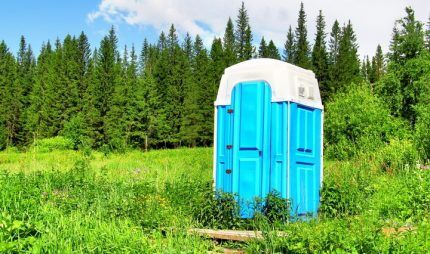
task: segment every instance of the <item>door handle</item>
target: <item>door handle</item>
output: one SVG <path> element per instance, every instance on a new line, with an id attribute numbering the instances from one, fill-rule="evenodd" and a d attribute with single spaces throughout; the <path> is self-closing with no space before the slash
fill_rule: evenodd
<path id="1" fill-rule="evenodd" d="M 261 158 L 262 154 L 262 151 L 259 151 L 259 155 Z"/>
<path id="2" fill-rule="evenodd" d="M 226 172 L 226 174 L 231 174 L 232 172 L 232 170 L 231 169 L 227 169 Z"/>

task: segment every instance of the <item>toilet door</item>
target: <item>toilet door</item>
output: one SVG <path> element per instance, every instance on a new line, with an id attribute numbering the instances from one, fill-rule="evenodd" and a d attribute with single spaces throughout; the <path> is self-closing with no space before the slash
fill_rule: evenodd
<path id="1" fill-rule="evenodd" d="M 238 194 L 239 200 L 241 207 L 241 216 L 245 218 L 253 217 L 253 205 L 256 197 L 263 198 L 267 195 L 269 188 L 270 164 L 270 137 L 271 93 L 270 86 L 265 82 L 259 80 L 254 82 L 245 82 L 237 84 L 232 93 L 233 135 L 232 147 L 233 151 L 232 180 L 232 192 Z"/>

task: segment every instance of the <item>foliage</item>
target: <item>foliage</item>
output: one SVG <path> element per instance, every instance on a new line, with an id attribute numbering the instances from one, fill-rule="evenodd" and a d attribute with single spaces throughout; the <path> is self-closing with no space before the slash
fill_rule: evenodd
<path id="1" fill-rule="evenodd" d="M 312 68 L 319 83 L 320 91 L 323 102 L 325 102 L 328 97 L 327 85 L 328 79 L 328 53 L 326 47 L 326 40 L 325 23 L 324 16 L 320 10 L 317 20 L 317 31 L 312 51 L 312 59 L 311 57 Z"/>
<path id="2" fill-rule="evenodd" d="M 39 152 L 50 152 L 54 150 L 71 150 L 75 148 L 75 143 L 71 140 L 67 138 L 61 136 L 57 136 L 57 137 L 41 139 L 37 140 L 32 144 L 32 148 L 38 151 Z"/>
<path id="3" fill-rule="evenodd" d="M 304 5 L 305 4 L 301 3 L 297 24 L 297 27 L 295 31 L 295 38 L 294 36 L 295 41 L 293 62 L 294 64 L 307 69 L 311 67 L 309 55 L 310 50 L 309 43 L 307 40 L 306 16 L 304 9 Z"/>
<path id="4" fill-rule="evenodd" d="M 388 172 L 391 172 L 395 170 L 401 170 L 407 168 L 415 167 L 418 162 L 420 158 L 415 146 L 411 141 L 406 139 L 402 140 L 396 139 L 389 140 L 389 144 L 380 149 L 377 154 L 377 160 L 379 160 L 381 169 Z"/>
<path id="5" fill-rule="evenodd" d="M 415 107 L 417 114 L 417 120 L 415 126 L 414 141 L 422 159 L 426 160 L 430 160 L 430 134 L 429 130 L 430 122 L 430 110 L 428 104 L 420 104 Z"/>
<path id="6" fill-rule="evenodd" d="M 291 214 L 290 204 L 289 200 L 282 198 L 279 192 L 275 191 L 271 191 L 267 196 L 264 201 L 264 204 L 262 208 L 262 213 L 267 219 L 270 223 L 274 223 L 276 222 L 281 223 L 285 223 L 289 221 L 290 219 L 290 212 Z"/>
<path id="7" fill-rule="evenodd" d="M 48 252 L 60 249 L 75 251 L 139 252 L 143 253 L 164 252 L 200 252 L 213 251 L 215 247 L 212 241 L 186 234 L 188 228 L 203 226 L 214 228 L 227 228 L 263 230 L 264 239 L 247 243 L 241 246 L 251 253 L 278 252 L 322 253 L 327 252 L 364 252 L 368 253 L 393 252 L 426 252 L 425 240 L 429 232 L 428 215 L 430 211 L 428 196 L 430 184 L 430 171 L 412 168 L 397 169 L 397 164 L 392 164 L 393 171 L 383 171 L 378 159 L 379 153 L 365 155 L 352 161 L 326 161 L 324 184 L 319 218 L 294 222 L 288 218 L 288 202 L 272 192 L 263 202 L 262 211 L 267 217 L 258 217 L 251 220 L 242 220 L 237 217 L 238 210 L 235 195 L 212 191 L 211 149 L 193 148 L 145 152 L 131 151 L 121 154 L 112 153 L 106 156 L 97 151 L 88 156 L 76 151 L 55 151 L 44 153 L 29 151 L 25 153 L 11 150 L 0 152 L 0 194 L 2 198 L 0 202 L 0 247 L 3 252 Z M 417 227 L 416 231 L 387 238 L 380 230 L 384 227 L 398 227 L 404 225 L 411 225 Z M 406 144 L 402 141 L 390 142 L 392 152 Z M 288 237 L 278 237 L 279 230 Z"/>
<path id="8" fill-rule="evenodd" d="M 373 151 L 388 143 L 392 137 L 404 137 L 407 133 L 406 128 L 402 122 L 392 117 L 385 105 L 381 100 L 372 94 L 370 90 L 365 84 L 358 87 L 352 85 L 351 89 L 345 93 L 340 93 L 331 101 L 326 105 L 325 126 L 325 139 L 326 155 L 330 158 L 347 159 L 364 152 Z"/>

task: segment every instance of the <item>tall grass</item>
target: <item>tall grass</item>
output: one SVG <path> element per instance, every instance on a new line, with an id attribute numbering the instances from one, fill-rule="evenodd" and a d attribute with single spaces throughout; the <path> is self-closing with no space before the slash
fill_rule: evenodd
<path id="1" fill-rule="evenodd" d="M 221 193 L 214 194 L 212 190 L 212 149 L 208 148 L 163 150 L 147 152 L 131 151 L 120 154 L 105 154 L 98 152 L 82 152 L 66 150 L 39 151 L 32 149 L 26 152 L 11 150 L 0 152 L 0 253 L 32 252 L 37 253 L 199 253 L 218 250 L 213 241 L 188 234 L 187 230 L 192 227 L 228 228 L 263 230 L 265 239 L 240 245 L 250 253 L 333 253 L 403 253 L 407 252 L 422 253 L 429 251 L 430 220 L 430 171 L 418 169 L 393 155 L 382 159 L 376 154 L 367 154 L 349 161 L 330 161 L 325 163 L 325 177 L 319 218 L 306 221 L 291 220 L 283 215 L 289 206 L 274 195 L 261 205 L 262 213 L 251 220 L 241 220 L 236 216 L 238 208 L 233 196 Z M 381 228 L 411 226 L 416 230 L 386 237 Z M 278 237 L 276 231 L 283 231 L 287 236 Z"/>

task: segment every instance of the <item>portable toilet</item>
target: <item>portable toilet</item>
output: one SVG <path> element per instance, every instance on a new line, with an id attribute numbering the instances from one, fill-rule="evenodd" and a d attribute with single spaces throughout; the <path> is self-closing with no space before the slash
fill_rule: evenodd
<path id="1" fill-rule="evenodd" d="M 317 81 L 313 72 L 278 60 L 268 59 L 252 59 L 226 68 L 221 80 L 215 104 L 214 178 L 216 190 L 236 194 L 240 201 L 241 207 L 241 218 L 252 218 L 254 210 L 251 204 L 257 198 L 264 199 L 268 193 L 274 190 L 290 201 L 292 215 L 316 215 L 319 206 L 320 194 L 323 172 L 322 159 L 323 107 Z"/>

